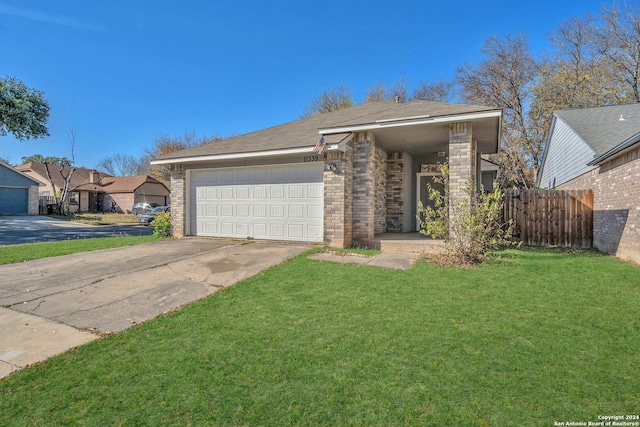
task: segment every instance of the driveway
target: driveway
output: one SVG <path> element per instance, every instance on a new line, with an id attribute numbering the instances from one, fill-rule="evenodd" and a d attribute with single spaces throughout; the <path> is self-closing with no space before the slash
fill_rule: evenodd
<path id="1" fill-rule="evenodd" d="M 7 245 L 39 242 L 67 240 L 85 238 L 108 237 L 128 235 L 132 236 L 149 235 L 153 234 L 153 227 L 134 224 L 128 225 L 117 225 L 95 226 L 66 221 L 43 216 L 0 216 L 0 246 Z"/>
<path id="2" fill-rule="evenodd" d="M 270 242 L 244 242 L 198 238 L 187 238 L 176 240 L 150 243 L 121 248 L 69 255 L 0 266 L 0 378 L 24 366 L 47 358 L 97 338 L 103 334 L 120 331 L 213 293 L 272 266 L 277 265 L 311 247 L 304 244 L 285 244 Z"/>

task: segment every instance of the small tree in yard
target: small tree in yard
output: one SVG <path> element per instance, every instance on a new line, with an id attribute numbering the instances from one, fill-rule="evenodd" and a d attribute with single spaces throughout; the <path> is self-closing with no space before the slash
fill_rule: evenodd
<path id="1" fill-rule="evenodd" d="M 171 236 L 171 215 L 166 212 L 162 212 L 157 214 L 151 224 L 154 226 L 154 230 L 153 235 L 157 237 L 163 238 Z"/>
<path id="2" fill-rule="evenodd" d="M 502 219 L 503 200 L 504 194 L 498 186 L 494 187 L 494 191 L 490 193 L 482 188 L 480 192 L 476 193 L 471 182 L 466 185 L 465 192 L 468 196 L 460 200 L 450 201 L 448 189 L 449 181 L 449 168 L 446 162 L 441 168 L 442 175 L 434 178 L 437 183 L 444 185 L 445 195 L 429 185 L 427 190 L 429 197 L 434 206 L 425 206 L 420 202 L 418 219 L 420 224 L 420 232 L 433 238 L 445 240 L 449 255 L 454 262 L 470 265 L 481 262 L 489 251 L 499 247 L 514 244 L 511 240 L 513 227 L 511 222 L 505 223 Z"/>

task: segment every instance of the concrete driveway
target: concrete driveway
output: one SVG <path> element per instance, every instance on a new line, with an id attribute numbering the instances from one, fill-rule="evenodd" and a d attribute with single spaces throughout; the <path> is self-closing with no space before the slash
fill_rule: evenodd
<path id="1" fill-rule="evenodd" d="M 153 228 L 136 224 L 115 225 L 95 226 L 66 221 L 44 216 L 0 216 L 0 246 L 7 245 L 39 242 L 101 237 L 109 237 L 127 235 L 133 236 L 148 235 L 153 234 Z"/>
<path id="2" fill-rule="evenodd" d="M 0 378 L 16 370 L 97 338 L 102 334 L 119 331 L 206 296 L 297 255 L 311 246 L 303 244 L 285 244 L 269 242 L 244 242 L 196 238 L 181 239 L 37 260 L 16 264 L 0 266 Z"/>

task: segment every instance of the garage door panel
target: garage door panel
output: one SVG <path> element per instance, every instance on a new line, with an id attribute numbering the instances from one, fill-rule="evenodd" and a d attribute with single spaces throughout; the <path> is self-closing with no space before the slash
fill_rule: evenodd
<path id="1" fill-rule="evenodd" d="M 322 163 L 308 165 L 288 165 L 240 169 L 234 168 L 191 172 L 191 193 L 193 210 L 192 221 L 194 231 L 199 235 L 246 238 L 247 237 L 282 240 L 315 241 L 321 242 L 323 238 L 323 205 L 324 201 L 323 170 Z"/>

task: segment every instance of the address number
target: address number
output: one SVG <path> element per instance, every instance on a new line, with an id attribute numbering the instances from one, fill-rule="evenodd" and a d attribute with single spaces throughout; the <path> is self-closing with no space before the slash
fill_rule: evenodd
<path id="1" fill-rule="evenodd" d="M 311 155 L 309 156 L 304 156 L 304 162 L 314 162 L 319 160 L 319 156 L 317 155 Z"/>

